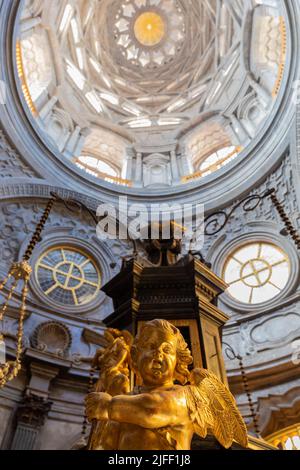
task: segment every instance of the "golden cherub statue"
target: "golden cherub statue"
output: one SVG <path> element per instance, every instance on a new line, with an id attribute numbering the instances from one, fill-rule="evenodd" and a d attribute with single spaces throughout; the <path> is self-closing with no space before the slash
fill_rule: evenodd
<path id="1" fill-rule="evenodd" d="M 86 399 L 86 411 L 88 419 L 94 423 L 91 432 L 89 449 L 100 450 L 189 450 L 194 432 L 204 439 L 210 432 L 226 448 L 230 447 L 234 440 L 244 447 L 248 447 L 247 430 L 236 405 L 234 398 L 226 387 L 215 375 L 204 369 L 195 369 L 190 373 L 189 368 L 193 361 L 191 354 L 183 337 L 177 328 L 165 320 L 154 320 L 144 324 L 132 344 L 128 335 L 114 330 L 109 347 L 100 356 L 100 379 L 94 393 L 90 393 Z M 129 391 L 129 365 L 137 375 L 140 385 Z M 106 357 L 110 365 L 106 368 L 102 360 Z M 112 385 L 108 379 L 112 371 Z"/>

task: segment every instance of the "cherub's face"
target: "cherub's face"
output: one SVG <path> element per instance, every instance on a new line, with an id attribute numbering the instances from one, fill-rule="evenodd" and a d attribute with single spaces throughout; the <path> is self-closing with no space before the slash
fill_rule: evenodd
<path id="1" fill-rule="evenodd" d="M 173 383 L 177 359 L 176 350 L 176 337 L 166 331 L 163 331 L 152 328 L 146 328 L 142 338 L 141 345 L 139 349 L 137 363 L 138 369 L 143 381 L 143 384 L 147 386 L 157 386 L 168 385 Z"/>

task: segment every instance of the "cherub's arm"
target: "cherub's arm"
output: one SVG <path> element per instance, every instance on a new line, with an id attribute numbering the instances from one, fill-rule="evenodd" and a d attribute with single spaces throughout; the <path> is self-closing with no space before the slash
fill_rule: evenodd
<path id="1" fill-rule="evenodd" d="M 145 428 L 152 429 L 170 426 L 183 425 L 190 421 L 185 400 L 184 394 L 176 391 L 167 391 L 161 392 L 145 393 L 140 395 L 132 396 L 121 395 L 114 397 L 109 400 L 107 394 L 97 394 L 98 396 L 94 396 L 94 400 L 99 402 L 97 408 L 100 412 L 93 416 L 90 416 L 90 420 L 94 418 L 103 420 L 108 419 L 114 421 L 131 424 L 135 424 Z"/>

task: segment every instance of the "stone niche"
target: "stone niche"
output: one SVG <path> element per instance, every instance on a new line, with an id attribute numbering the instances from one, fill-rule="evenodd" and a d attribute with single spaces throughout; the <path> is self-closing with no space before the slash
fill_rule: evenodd
<path id="1" fill-rule="evenodd" d="M 144 185 L 153 187 L 154 186 L 158 187 L 171 185 L 171 173 L 170 160 L 169 156 L 157 153 L 146 156 L 143 160 L 143 165 Z"/>
<path id="2" fill-rule="evenodd" d="M 56 355 L 62 357 L 66 356 L 71 345 L 72 339 L 70 331 L 63 323 L 52 321 L 42 323 L 35 329 L 31 339 L 32 346 L 37 349 L 41 351 Z"/>

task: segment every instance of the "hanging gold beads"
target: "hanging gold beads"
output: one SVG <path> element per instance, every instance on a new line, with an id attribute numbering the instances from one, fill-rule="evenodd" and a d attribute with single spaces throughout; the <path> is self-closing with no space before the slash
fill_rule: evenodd
<path id="1" fill-rule="evenodd" d="M 14 292 L 20 282 L 23 284 L 21 298 L 21 303 L 17 335 L 16 356 L 14 361 L 7 361 L 3 364 L 0 365 L 0 388 L 4 386 L 9 381 L 16 377 L 21 368 L 22 341 L 23 337 L 23 331 L 24 319 L 26 311 L 26 300 L 28 293 L 28 284 L 32 270 L 28 262 L 24 260 L 18 263 L 14 263 L 11 268 L 8 275 L 0 285 L 0 291 L 1 293 L 12 278 L 12 283 L 9 290 L 4 295 L 5 301 L 0 311 L 0 321 L 2 321 Z M 3 341 L 3 335 L 0 335 L 0 341 Z"/>

